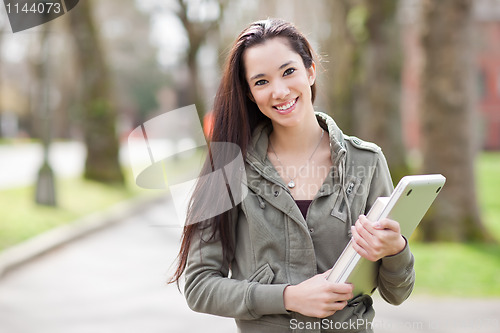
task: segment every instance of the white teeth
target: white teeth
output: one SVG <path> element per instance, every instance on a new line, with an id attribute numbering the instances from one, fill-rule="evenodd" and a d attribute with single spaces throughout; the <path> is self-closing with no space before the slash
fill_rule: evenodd
<path id="1" fill-rule="evenodd" d="M 276 109 L 280 110 L 284 110 L 288 109 L 293 106 L 296 102 L 296 99 L 293 100 L 287 104 L 283 106 L 276 106 Z"/>

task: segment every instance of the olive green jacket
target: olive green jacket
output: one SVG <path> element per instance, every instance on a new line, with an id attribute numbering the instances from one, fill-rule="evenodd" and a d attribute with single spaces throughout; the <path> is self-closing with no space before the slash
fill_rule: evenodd
<path id="1" fill-rule="evenodd" d="M 297 284 L 332 267 L 350 239 L 350 227 L 360 214 L 366 214 L 378 196 L 389 196 L 393 187 L 385 158 L 378 146 L 343 134 L 331 117 L 319 111 L 316 115 L 319 123 L 329 134 L 333 167 L 311 204 L 305 220 L 287 188 L 267 157 L 268 137 L 272 127 L 262 125 L 254 131 L 246 159 L 246 170 L 248 193 L 240 205 L 231 211 L 235 249 L 230 266 L 224 264 L 221 244 L 216 240 L 207 241 L 212 232 L 208 228 L 201 232 L 203 241 L 192 240 L 185 275 L 185 296 L 191 310 L 234 318 L 240 332 L 371 332 L 371 325 L 374 315 L 371 296 L 365 295 L 352 299 L 344 309 L 325 319 L 314 318 L 287 311 L 284 306 L 283 293 L 286 286 Z M 378 283 L 379 292 L 385 300 L 392 304 L 400 304 L 410 295 L 414 282 L 413 257 L 407 245 L 401 253 L 380 260 Z"/>

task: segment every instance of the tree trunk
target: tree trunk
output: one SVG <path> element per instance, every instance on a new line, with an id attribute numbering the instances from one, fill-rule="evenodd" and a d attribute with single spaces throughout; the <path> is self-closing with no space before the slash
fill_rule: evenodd
<path id="1" fill-rule="evenodd" d="M 97 30 L 93 21 L 92 12 L 92 1 L 81 1 L 78 7 L 78 12 L 70 12 L 70 24 L 75 43 L 76 55 L 80 65 L 82 87 L 81 94 L 83 107 L 84 133 L 87 150 L 87 156 L 84 174 L 85 178 L 107 183 L 124 183 L 124 177 L 119 165 L 118 158 L 119 144 L 116 131 L 116 112 L 113 104 L 111 82 L 108 68 L 105 62 L 105 58 Z"/>
<path id="2" fill-rule="evenodd" d="M 37 122 L 43 149 L 43 161 L 38 173 L 37 178 L 35 192 L 35 203 L 48 206 L 56 206 L 56 190 L 54 174 L 49 162 L 49 149 L 53 134 L 53 129 L 52 125 L 53 121 L 53 111 L 50 104 L 50 87 L 53 82 L 50 78 L 51 63 L 49 53 L 49 31 L 50 23 L 47 22 L 40 36 L 41 52 L 41 60 L 38 69 L 37 81 L 38 85 Z"/>
<path id="3" fill-rule="evenodd" d="M 423 173 L 443 173 L 448 181 L 421 226 L 423 241 L 483 241 L 492 239 L 481 222 L 476 196 L 474 173 L 474 162 L 475 158 L 473 129 L 474 105 L 474 82 L 472 56 L 471 14 L 472 0 L 443 0 L 439 1 L 425 0 L 422 4 L 422 13 L 420 30 L 424 61 L 421 76 L 421 121 L 423 164 Z"/>
<path id="4" fill-rule="evenodd" d="M 360 122 L 361 129 L 360 134 L 363 138 L 377 143 L 384 151 L 391 171 L 392 177 L 395 182 L 409 173 L 401 131 L 402 126 L 400 110 L 401 82 L 401 60 L 400 37 L 396 17 L 399 2 L 392 0 L 382 0 L 380 1 L 366 1 L 367 17 L 366 25 L 367 33 L 367 40 L 364 48 L 362 66 L 363 78 L 361 99 L 366 101 L 360 111 L 362 115 Z"/>
<path id="5" fill-rule="evenodd" d="M 201 46 L 201 40 L 196 36 L 192 34 L 188 34 L 190 42 L 190 46 L 187 51 L 187 63 L 189 74 L 190 79 L 190 83 L 188 86 L 188 98 L 193 101 L 196 106 L 197 113 L 199 118 L 203 119 L 205 112 L 205 102 L 203 96 L 203 89 L 201 88 L 197 58 L 198 52 Z"/>
<path id="6" fill-rule="evenodd" d="M 349 24 L 348 19 L 349 15 L 353 15 L 353 12 L 360 8 L 360 1 L 352 0 L 340 0 L 338 1 L 327 1 L 325 4 L 331 14 L 331 31 L 329 37 L 324 43 L 326 45 L 325 49 L 328 55 L 325 60 L 326 73 L 321 81 L 327 92 L 327 102 L 328 113 L 332 115 L 338 124 L 346 134 L 353 134 L 358 132 L 356 117 L 355 106 L 355 101 L 359 87 L 359 77 L 361 46 L 363 37 L 355 27 Z"/>
<path id="7" fill-rule="evenodd" d="M 219 10 L 219 17 L 213 21 L 203 21 L 199 22 L 190 20 L 188 16 L 189 6 L 196 6 L 196 4 L 190 3 L 186 0 L 177 0 L 179 7 L 179 9 L 176 14 L 182 23 L 187 35 L 189 41 L 189 45 L 186 51 L 186 63 L 188 67 L 189 77 L 189 83 L 187 87 L 188 99 L 192 101 L 196 106 L 199 118 L 202 120 L 206 112 L 205 99 L 203 95 L 203 89 L 200 80 L 200 74 L 197 61 L 197 57 L 201 46 L 205 43 L 207 38 L 212 32 L 217 31 L 219 27 L 219 23 L 222 19 L 227 2 L 226 0 L 222 0 L 218 2 Z"/>

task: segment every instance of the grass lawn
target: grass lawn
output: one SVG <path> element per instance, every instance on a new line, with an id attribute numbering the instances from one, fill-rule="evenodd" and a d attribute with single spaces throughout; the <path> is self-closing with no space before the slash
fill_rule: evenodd
<path id="1" fill-rule="evenodd" d="M 483 220 L 487 227 L 499 242 L 495 245 L 485 244 L 425 244 L 412 241 L 410 247 L 416 258 L 415 268 L 417 277 L 414 292 L 421 294 L 475 297 L 500 297 L 500 154 L 488 152 L 480 155 L 476 167 L 478 193 Z"/>
<path id="2" fill-rule="evenodd" d="M 433 244 L 411 243 L 410 247 L 415 257 L 416 283 L 414 293 L 438 296 L 443 295 L 465 297 L 500 297 L 500 246 L 483 244 Z"/>
<path id="3" fill-rule="evenodd" d="M 0 191 L 0 211 L 2 215 L 0 222 L 0 251 L 8 247 L 23 241 L 47 230 L 73 221 L 82 216 L 105 209 L 115 204 L 143 193 L 138 187 L 132 184 L 132 177 L 129 172 L 126 177 L 128 186 L 109 186 L 98 183 L 77 178 L 71 179 L 56 179 L 56 187 L 57 207 L 38 206 L 34 201 L 34 186 L 10 189 Z"/>

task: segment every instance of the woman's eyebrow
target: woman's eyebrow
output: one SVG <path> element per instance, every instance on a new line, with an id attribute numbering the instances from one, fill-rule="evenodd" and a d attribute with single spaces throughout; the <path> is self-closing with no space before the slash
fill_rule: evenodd
<path id="1" fill-rule="evenodd" d="M 290 60 L 281 65 L 278 69 L 279 70 L 280 70 L 288 66 L 293 63 L 296 63 L 296 61 L 292 60 Z M 262 74 L 257 74 L 251 77 L 250 80 L 251 81 L 262 77 L 266 75 L 264 74 L 260 73 Z"/>
<path id="2" fill-rule="evenodd" d="M 279 71 L 280 70 L 290 65 L 291 64 L 297 62 L 293 60 L 289 60 L 291 61 L 288 61 L 279 67 Z"/>

